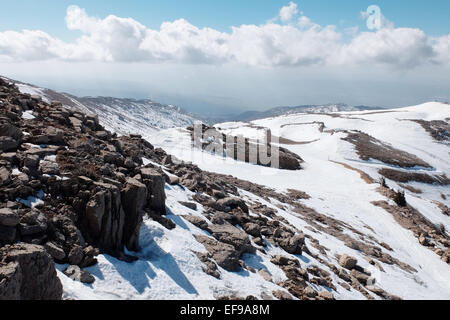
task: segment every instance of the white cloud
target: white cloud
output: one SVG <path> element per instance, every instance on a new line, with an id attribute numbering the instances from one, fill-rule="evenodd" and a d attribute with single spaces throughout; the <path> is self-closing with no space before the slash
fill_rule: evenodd
<path id="1" fill-rule="evenodd" d="M 165 61 L 178 63 L 197 64 L 225 64 L 230 63 L 254 66 L 272 67 L 277 66 L 341 65 L 379 64 L 402 68 L 409 68 L 427 64 L 450 64 L 450 35 L 438 38 L 429 38 L 421 29 L 397 28 L 384 17 L 383 28 L 375 32 L 360 32 L 355 28 L 351 34 L 347 30 L 342 31 L 353 38 L 349 42 L 344 42 L 342 33 L 338 32 L 335 26 L 320 26 L 303 15 L 294 23 L 282 24 L 271 21 L 261 25 L 244 25 L 232 28 L 231 33 L 221 32 L 211 28 L 198 28 L 182 18 L 172 22 L 164 22 L 158 30 L 150 29 L 132 18 L 123 18 L 112 15 L 102 19 L 89 16 L 84 9 L 71 5 L 67 10 L 66 21 L 68 29 L 81 31 L 82 35 L 75 42 L 67 43 L 55 38 L 42 31 L 0 32 L 0 61 L 27 61 L 55 59 L 65 61 L 144 62 L 156 63 Z M 281 22 L 292 22 L 298 11 L 297 5 L 292 2 L 287 6 L 282 8 L 279 13 Z"/>
<path id="2" fill-rule="evenodd" d="M 285 6 L 281 8 L 279 15 L 282 22 L 288 22 L 292 20 L 294 16 L 298 13 L 298 6 L 294 2 L 290 2 L 288 6 Z"/>
<path id="3" fill-rule="evenodd" d="M 341 48 L 340 56 L 338 58 L 340 63 L 345 64 L 353 62 L 361 64 L 383 64 L 392 65 L 398 67 L 412 67 L 424 64 L 430 61 L 434 55 L 433 48 L 424 32 L 418 29 L 401 28 L 395 29 L 382 29 L 376 32 L 365 32 L 361 33 L 354 38 L 349 45 L 346 45 Z"/>
<path id="4" fill-rule="evenodd" d="M 435 63 L 440 64 L 446 64 L 450 66 L 450 35 L 449 35 L 438 38 L 434 38 L 433 41 L 434 45 L 433 48 L 436 55 L 434 61 Z"/>
<path id="5" fill-rule="evenodd" d="M 58 56 L 57 54 L 58 48 L 61 44 L 61 43 L 44 32 L 40 31 L 35 31 L 25 30 L 22 32 L 8 31 L 0 32 L 0 59 L 13 61 L 17 60 L 21 61 L 26 60 L 43 60 Z"/>

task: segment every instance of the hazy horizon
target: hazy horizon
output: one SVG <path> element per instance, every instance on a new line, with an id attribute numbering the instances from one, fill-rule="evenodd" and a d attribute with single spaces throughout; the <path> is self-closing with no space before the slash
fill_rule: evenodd
<path id="1" fill-rule="evenodd" d="M 445 22 L 443 14 L 450 6 L 448 2 L 437 1 L 427 7 L 427 16 L 423 12 L 424 1 L 409 1 L 408 12 L 404 11 L 405 1 L 377 1 L 380 9 L 379 25 L 374 29 L 367 23 L 372 17 L 367 10 L 372 3 L 364 1 L 358 3 L 345 1 L 338 3 L 327 0 L 319 1 L 322 8 L 325 4 L 331 11 L 328 15 L 313 1 L 290 2 L 286 1 L 256 2 L 252 0 L 241 7 L 221 2 L 202 4 L 194 0 L 190 5 L 181 4 L 174 12 L 169 5 L 150 1 L 144 3 L 134 1 L 126 6 L 117 2 L 107 7 L 87 1 L 61 1 L 56 5 L 47 1 L 37 3 L 21 0 L 7 5 L 0 15 L 0 73 L 11 78 L 79 96 L 109 96 L 141 99 L 148 98 L 161 103 L 177 105 L 193 113 L 222 115 L 233 114 L 251 110 L 263 111 L 278 106 L 321 105 L 330 103 L 390 107 L 408 106 L 436 100 L 450 101 L 450 24 Z M 33 7 L 33 14 L 45 15 L 46 19 L 34 19 L 30 12 L 18 11 L 21 5 Z M 7 9 L 23 18 L 11 20 Z"/>

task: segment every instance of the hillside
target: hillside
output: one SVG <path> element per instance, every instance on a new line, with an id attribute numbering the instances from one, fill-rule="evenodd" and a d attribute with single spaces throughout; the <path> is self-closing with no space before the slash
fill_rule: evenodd
<path id="1" fill-rule="evenodd" d="M 230 116 L 231 120 L 236 121 L 250 121 L 267 118 L 286 115 L 301 113 L 321 113 L 336 112 L 349 111 L 376 110 L 381 108 L 365 106 L 350 106 L 346 104 L 341 103 L 337 104 L 315 105 L 290 106 L 282 107 L 277 107 L 273 108 L 263 111 L 247 111 L 235 116 Z"/>
<path id="2" fill-rule="evenodd" d="M 0 80 L 0 146 L 1 150 L 0 247 L 0 297 L 63 299 L 317 299 L 450 299 L 449 183 L 450 169 L 449 105 L 436 103 L 392 110 L 293 114 L 253 121 L 217 124 L 215 130 L 232 137 L 242 135 L 254 141 L 269 127 L 272 133 L 271 145 L 281 145 L 300 165 L 287 170 L 254 164 L 192 146 L 191 131 L 183 127 L 157 130 L 153 127 L 135 126 L 131 136 L 119 136 L 127 122 L 111 122 L 111 113 L 86 114 L 63 106 L 65 101 L 48 103 L 44 99 L 24 93 L 7 81 Z M 395 190 L 404 190 L 406 203 L 401 203 Z M 27 267 L 30 260 L 39 261 L 39 269 Z M 207 135 L 202 138 L 205 143 L 213 141 Z"/>
<path id="3" fill-rule="evenodd" d="M 186 127 L 200 120 L 197 116 L 189 113 L 181 108 L 171 105 L 166 105 L 158 103 L 148 99 L 138 100 L 134 99 L 107 97 L 77 97 L 67 93 L 63 93 L 14 80 L 3 78 L 9 81 L 15 82 L 21 92 L 39 96 L 46 102 L 58 101 L 70 108 L 86 113 L 94 113 L 99 115 L 102 123 L 107 129 L 112 130 L 120 134 L 131 134 L 146 130 L 152 129 L 156 130 L 177 127 Z"/>

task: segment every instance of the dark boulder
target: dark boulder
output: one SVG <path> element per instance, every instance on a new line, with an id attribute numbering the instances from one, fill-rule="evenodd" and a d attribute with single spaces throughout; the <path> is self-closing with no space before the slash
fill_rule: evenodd
<path id="1" fill-rule="evenodd" d="M 125 186 L 121 191 L 122 203 L 125 214 L 123 242 L 129 250 L 137 251 L 139 248 L 139 234 L 142 223 L 144 212 L 143 210 L 146 203 L 147 194 L 147 190 L 146 186 L 135 179 L 131 178 L 127 178 Z"/>
<path id="2" fill-rule="evenodd" d="M 212 258 L 216 261 L 218 265 L 228 271 L 235 271 L 239 270 L 240 266 L 239 261 L 239 257 L 236 251 L 233 246 L 220 242 L 206 236 L 195 236 L 198 242 L 204 245 L 207 251 L 211 254 Z"/>
<path id="3" fill-rule="evenodd" d="M 62 285 L 57 275 L 52 258 L 46 253 L 43 247 L 29 244 L 20 243 L 10 246 L 6 246 L 0 249 L 0 280 L 0 300 L 61 300 L 63 291 Z"/>
<path id="4" fill-rule="evenodd" d="M 152 168 L 142 168 L 141 171 L 142 181 L 146 186 L 148 190 L 147 198 L 148 200 L 148 206 L 157 213 L 164 215 L 166 212 L 165 199 L 166 201 L 165 188 L 165 177 L 158 171 Z"/>
<path id="5" fill-rule="evenodd" d="M 217 204 L 222 207 L 233 209 L 237 208 L 241 208 L 245 213 L 249 213 L 249 209 L 244 200 L 238 198 L 228 197 L 227 198 L 221 199 L 217 201 Z"/>

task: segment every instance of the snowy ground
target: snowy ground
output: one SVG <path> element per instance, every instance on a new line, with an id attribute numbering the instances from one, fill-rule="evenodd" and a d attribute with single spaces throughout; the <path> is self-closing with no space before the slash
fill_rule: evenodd
<path id="1" fill-rule="evenodd" d="M 356 229 L 392 246 L 391 255 L 416 269 L 418 273 L 409 273 L 393 265 L 382 264 L 384 273 L 368 263 L 358 251 L 349 248 L 341 241 L 325 233 L 312 233 L 304 220 L 291 212 L 280 209 L 262 199 L 257 200 L 274 209 L 296 227 L 319 240 L 321 244 L 330 249 L 329 257 L 345 253 L 357 257 L 360 265 L 370 270 L 378 285 L 387 291 L 406 299 L 450 299 L 450 268 L 432 251 L 420 245 L 412 233 L 397 224 L 391 215 L 381 208 L 371 205 L 372 201 L 387 200 L 376 191 L 378 184 L 369 184 L 361 179 L 360 174 L 330 160 L 344 163 L 368 173 L 374 180 L 379 177 L 377 170 L 386 165 L 375 161 L 360 161 L 352 145 L 340 139 L 346 134 L 337 132 L 333 134 L 326 131 L 334 129 L 361 130 L 384 142 L 390 143 L 394 147 L 416 155 L 433 166 L 437 172 L 450 175 L 449 146 L 435 142 L 419 124 L 404 119 L 442 120 L 450 117 L 450 105 L 430 103 L 414 107 L 403 108 L 381 113 L 361 112 L 342 112 L 339 117 L 316 114 L 298 114 L 254 121 L 252 125 L 271 128 L 273 134 L 296 141 L 318 141 L 302 145 L 284 146 L 304 158 L 303 170 L 294 172 L 256 166 L 213 155 L 191 148 L 189 133 L 183 129 L 141 132 L 152 144 L 181 159 L 197 164 L 201 169 L 231 175 L 282 191 L 291 188 L 307 192 L 312 198 L 301 202 L 321 213 L 347 223 Z M 218 280 L 205 274 L 202 270 L 202 264 L 192 251 L 207 252 L 192 235 L 205 233 L 179 216 L 188 214 L 201 216 L 201 208 L 196 212 L 181 205 L 177 201 L 191 201 L 192 193 L 179 187 L 166 186 L 168 218 L 173 220 L 178 227 L 170 231 L 148 219 L 142 228 L 140 242 L 142 250 L 136 254 L 139 260 L 131 264 L 124 263 L 105 255 L 99 256 L 99 265 L 86 269 L 97 278 L 94 284 L 86 285 L 70 280 L 61 271 L 67 266 L 58 266 L 58 274 L 63 283 L 66 297 L 78 299 L 210 299 L 234 294 L 240 296 L 252 295 L 261 298 L 280 288 L 274 284 L 266 281 L 258 274 L 245 271 L 233 273 L 221 269 L 222 279 Z M 432 201 L 438 200 L 450 207 L 450 187 L 412 183 L 411 185 L 422 190 L 422 194 L 406 193 L 407 201 L 431 221 L 450 229 L 450 217 L 443 215 Z M 270 262 L 270 255 L 281 253 L 280 249 L 270 247 L 266 254 L 246 255 L 245 262 L 256 269 L 265 268 L 271 273 L 275 282 L 285 279 L 284 273 Z M 228 133 L 258 136 L 258 129 L 246 123 L 228 123 L 216 125 Z M 337 299 L 365 299 L 357 290 L 348 291 L 339 286 L 334 294 Z M 298 257 L 303 267 L 315 264 L 326 270 L 330 269 L 307 255 Z M 325 130 L 322 134 L 314 122 L 324 122 Z M 391 187 L 399 187 L 394 181 L 387 181 Z M 256 195 L 241 192 L 250 198 Z M 442 199 L 441 194 L 447 195 L 447 200 Z"/>

